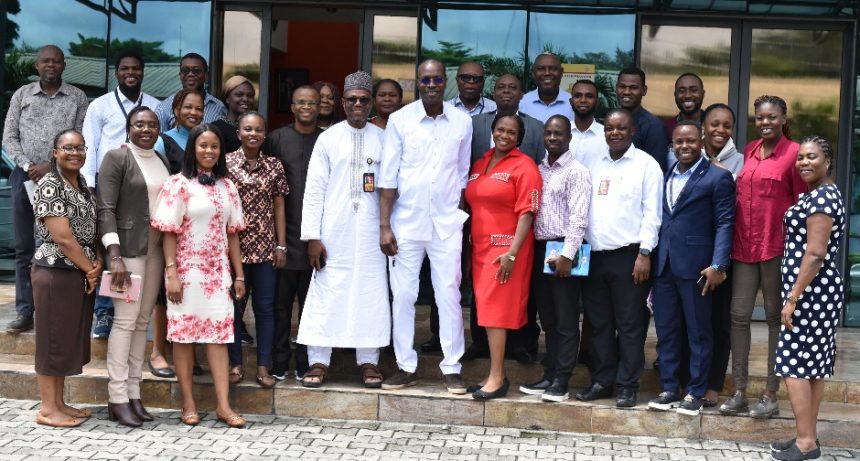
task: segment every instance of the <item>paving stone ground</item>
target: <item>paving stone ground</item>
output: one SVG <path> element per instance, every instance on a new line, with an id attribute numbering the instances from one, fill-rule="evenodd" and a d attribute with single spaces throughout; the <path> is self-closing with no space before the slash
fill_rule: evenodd
<path id="1" fill-rule="evenodd" d="M 105 406 L 89 406 L 95 416 L 78 428 L 58 429 L 36 425 L 34 419 L 39 405 L 37 401 L 0 399 L 0 459 L 75 459 L 160 460 L 205 459 L 378 460 L 548 460 L 555 459 L 581 461 L 592 460 L 618 461 L 632 459 L 713 461 L 718 460 L 753 460 L 770 459 L 769 447 L 757 444 L 642 437 L 626 437 L 496 428 L 307 419 L 256 415 L 248 416 L 249 424 L 245 429 L 231 429 L 216 421 L 212 413 L 205 414 L 200 425 L 192 428 L 179 423 L 177 410 L 154 410 L 155 421 L 137 429 L 127 428 L 108 421 Z M 860 450 L 826 449 L 822 460 L 860 460 Z"/>

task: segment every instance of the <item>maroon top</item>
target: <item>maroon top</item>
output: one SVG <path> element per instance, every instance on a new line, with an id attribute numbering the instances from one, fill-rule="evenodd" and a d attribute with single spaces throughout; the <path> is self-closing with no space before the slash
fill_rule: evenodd
<path id="1" fill-rule="evenodd" d="M 737 178 L 736 211 L 732 255 L 732 259 L 751 264 L 762 262 L 782 255 L 784 247 L 783 217 L 788 208 L 796 202 L 800 194 L 808 192 L 808 187 L 800 177 L 795 165 L 799 144 L 782 135 L 772 154 L 764 160 L 760 159 L 759 151 L 763 143 L 762 138 L 747 144 L 744 154 L 745 163 Z"/>

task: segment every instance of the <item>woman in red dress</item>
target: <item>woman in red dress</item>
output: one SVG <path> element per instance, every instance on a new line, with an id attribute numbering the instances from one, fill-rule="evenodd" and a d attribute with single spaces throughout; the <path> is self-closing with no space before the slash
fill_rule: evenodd
<path id="1" fill-rule="evenodd" d="M 479 325 L 487 329 L 491 360 L 490 375 L 478 386 L 471 387 L 473 398 L 480 400 L 504 397 L 510 385 L 504 373 L 505 343 L 508 329 L 518 329 L 526 324 L 528 299 L 534 247 L 532 224 L 540 202 L 541 176 L 533 160 L 518 149 L 525 133 L 522 119 L 516 115 L 496 116 L 491 127 L 494 147 L 473 165 L 466 192 L 466 199 L 471 209 L 472 269 Z"/>

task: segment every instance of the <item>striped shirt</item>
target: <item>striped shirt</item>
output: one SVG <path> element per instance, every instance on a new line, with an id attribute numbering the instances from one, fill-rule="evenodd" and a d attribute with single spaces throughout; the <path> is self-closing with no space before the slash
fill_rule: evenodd
<path id="1" fill-rule="evenodd" d="M 535 222 L 535 237 L 539 240 L 550 240 L 565 239 L 561 255 L 573 261 L 583 239 L 588 222 L 592 186 L 590 173 L 579 161 L 575 160 L 571 152 L 567 151 L 558 158 L 555 163 L 550 164 L 548 155 L 538 166 L 543 180 L 543 188 L 541 196 L 541 204 Z"/>

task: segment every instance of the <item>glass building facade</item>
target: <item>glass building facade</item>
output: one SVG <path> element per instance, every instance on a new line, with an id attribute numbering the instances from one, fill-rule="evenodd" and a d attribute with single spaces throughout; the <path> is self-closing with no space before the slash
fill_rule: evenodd
<path id="1" fill-rule="evenodd" d="M 115 86 L 113 57 L 128 46 L 141 50 L 147 63 L 143 90 L 161 99 L 179 89 L 178 57 L 193 50 L 210 60 L 210 92 L 218 95 L 221 81 L 240 73 L 256 83 L 259 106 L 273 128 L 292 121 L 289 107 L 291 88 L 323 79 L 340 85 L 345 75 L 359 68 L 371 71 L 375 79 L 393 78 L 403 85 L 407 102 L 415 99 L 414 66 L 421 58 L 434 57 L 444 61 L 452 78 L 459 64 L 470 59 L 481 62 L 486 69 L 485 94 L 489 97 L 495 78 L 504 73 L 519 75 L 529 90 L 533 88 L 528 66 L 540 52 L 551 51 L 561 56 L 568 75 L 595 79 L 601 91 L 601 110 L 615 106 L 614 81 L 618 70 L 629 65 L 640 65 L 647 73 L 648 92 L 642 104 L 664 118 L 677 113 L 672 93 L 675 78 L 684 71 L 702 75 L 706 89 L 705 103 L 726 102 L 739 114 L 734 138 L 739 146 L 754 138 L 752 103 L 759 94 L 778 94 L 788 102 L 792 138 L 814 133 L 833 139 L 838 158 L 834 178 L 844 194 L 852 219 L 840 259 L 850 292 L 844 318 L 846 325 L 860 326 L 860 172 L 860 112 L 857 38 L 860 0 L 612 0 L 432 1 L 410 0 L 349 1 L 232 0 L 4 0 L 0 3 L 0 37 L 4 37 L 3 71 L 0 75 L 0 113 L 4 115 L 10 95 L 21 85 L 35 79 L 33 56 L 39 46 L 53 42 L 66 52 L 65 80 L 84 89 L 92 99 Z M 11 165 L 0 161 L 0 270 L 6 270 L 11 243 L 9 200 L 5 182 Z M 457 94 L 453 77 L 446 96 Z"/>

